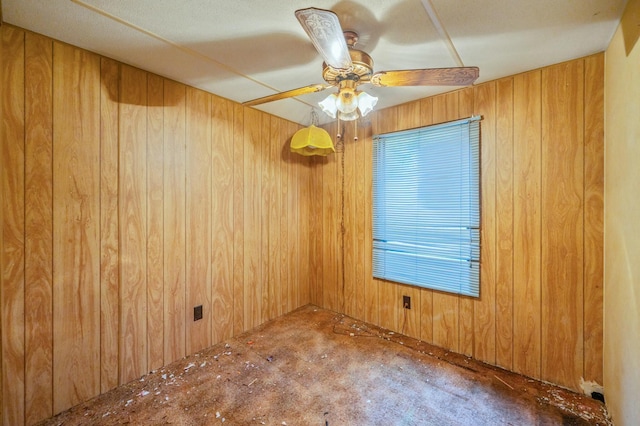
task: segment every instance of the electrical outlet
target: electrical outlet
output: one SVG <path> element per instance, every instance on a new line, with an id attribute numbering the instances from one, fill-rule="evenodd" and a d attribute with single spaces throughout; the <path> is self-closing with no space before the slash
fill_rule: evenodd
<path id="1" fill-rule="evenodd" d="M 403 295 L 403 307 L 406 309 L 411 309 L 411 300 L 410 296 Z"/>
<path id="2" fill-rule="evenodd" d="M 203 317 L 203 306 L 201 305 L 199 305 L 194 307 L 194 321 L 197 321 L 202 319 Z"/>

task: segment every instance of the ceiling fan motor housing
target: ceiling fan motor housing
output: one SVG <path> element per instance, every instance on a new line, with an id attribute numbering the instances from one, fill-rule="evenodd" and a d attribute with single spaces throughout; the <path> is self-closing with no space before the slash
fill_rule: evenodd
<path id="1" fill-rule="evenodd" d="M 339 86 L 341 81 L 347 80 L 351 80 L 355 82 L 364 82 L 368 81 L 373 73 L 373 59 L 366 53 L 360 50 L 350 47 L 349 48 L 349 52 L 352 62 L 352 69 L 345 71 L 336 69 L 323 62 L 323 70 L 322 74 L 323 78 L 326 82 L 335 86 Z"/>

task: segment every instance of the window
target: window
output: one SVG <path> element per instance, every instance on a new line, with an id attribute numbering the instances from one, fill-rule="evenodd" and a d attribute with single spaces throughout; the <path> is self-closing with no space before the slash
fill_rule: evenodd
<path id="1" fill-rule="evenodd" d="M 374 136 L 373 145 L 373 275 L 377 278 L 475 297 L 479 297 L 480 241 L 479 124 L 480 116 L 422 128 Z"/>

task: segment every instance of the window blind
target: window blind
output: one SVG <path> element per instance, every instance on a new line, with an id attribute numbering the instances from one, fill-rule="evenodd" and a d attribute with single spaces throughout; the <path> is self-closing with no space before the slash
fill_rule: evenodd
<path id="1" fill-rule="evenodd" d="M 467 119 L 416 129 L 373 136 L 373 275 L 378 278 L 448 292 L 479 297 L 480 242 L 480 197 L 479 116 Z"/>

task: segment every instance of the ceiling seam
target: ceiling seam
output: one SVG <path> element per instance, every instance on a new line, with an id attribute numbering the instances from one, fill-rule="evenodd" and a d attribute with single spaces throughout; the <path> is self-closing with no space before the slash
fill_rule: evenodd
<path id="1" fill-rule="evenodd" d="M 422 3 L 426 11 L 436 30 L 440 36 L 441 40 L 445 43 L 451 55 L 456 63 L 460 68 L 465 66 L 454 45 L 435 8 L 431 0 L 421 0 Z"/>
<path id="2" fill-rule="evenodd" d="M 214 64 L 232 73 L 249 80 L 261 86 L 279 93 L 281 91 L 273 87 L 268 84 L 244 74 L 237 70 L 195 50 L 172 41 L 128 21 L 87 3 L 81 0 L 72 0 L 70 1 L 89 10 L 144 34 L 157 40 L 170 45 L 182 51 L 195 57 L 198 57 Z M 306 105 L 310 104 L 296 98 L 292 98 Z"/>

